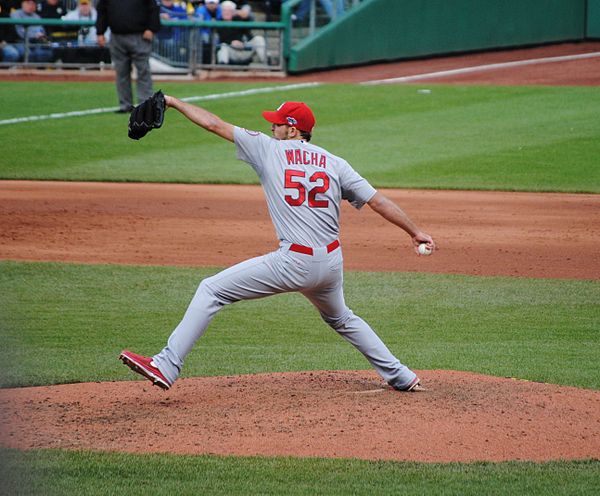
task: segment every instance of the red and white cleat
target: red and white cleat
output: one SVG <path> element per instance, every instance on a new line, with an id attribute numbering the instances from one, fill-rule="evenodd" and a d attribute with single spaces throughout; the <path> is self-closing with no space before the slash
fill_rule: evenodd
<path id="1" fill-rule="evenodd" d="M 139 355 L 124 349 L 118 358 L 126 365 L 135 372 L 145 377 L 164 390 L 168 390 L 172 385 L 154 364 L 152 358 Z"/>
<path id="2" fill-rule="evenodd" d="M 399 391 L 406 392 L 412 392 L 425 391 L 425 387 L 424 389 L 420 384 L 420 379 L 416 376 L 407 386 L 401 389 L 399 388 L 394 388 Z"/>

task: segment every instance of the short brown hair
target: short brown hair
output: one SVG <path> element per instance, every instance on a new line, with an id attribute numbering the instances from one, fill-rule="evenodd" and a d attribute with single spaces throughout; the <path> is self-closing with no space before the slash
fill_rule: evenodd
<path id="1" fill-rule="evenodd" d="M 310 142 L 310 141 L 312 137 L 312 133 L 310 132 L 304 131 L 300 131 L 300 134 L 305 141 Z"/>

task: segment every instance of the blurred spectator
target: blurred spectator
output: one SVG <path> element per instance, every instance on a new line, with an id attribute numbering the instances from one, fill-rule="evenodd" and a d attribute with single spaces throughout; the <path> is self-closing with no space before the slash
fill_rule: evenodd
<path id="1" fill-rule="evenodd" d="M 167 20 L 180 19 L 186 20 L 188 17 L 188 13 L 187 6 L 186 2 L 182 2 L 171 0 L 161 0 L 160 4 L 160 18 Z"/>
<path id="2" fill-rule="evenodd" d="M 319 0 L 319 2 L 329 18 L 333 20 L 336 16 L 338 17 L 344 13 L 345 9 L 344 0 Z M 310 11 L 311 7 L 311 2 L 314 0 L 302 0 L 299 5 L 297 9 L 294 13 L 296 20 L 301 21 L 305 18 Z M 336 9 L 334 14 L 333 3 L 331 2 L 335 2 Z"/>
<path id="3" fill-rule="evenodd" d="M 219 0 L 205 0 L 204 4 L 197 7 L 194 13 L 194 20 L 211 21 L 217 21 L 222 20 L 221 11 L 219 3 Z M 201 58 L 203 63 L 212 63 L 213 50 L 212 45 L 213 45 L 212 32 L 210 28 L 201 28 L 200 33 Z"/>
<path id="4" fill-rule="evenodd" d="M 254 21 L 254 17 L 251 5 L 245 2 L 239 2 L 236 7 L 235 15 L 239 17 L 243 20 Z"/>
<path id="5" fill-rule="evenodd" d="M 46 0 L 37 4 L 37 12 L 40 17 L 44 19 L 54 19 L 59 20 L 69 11 L 62 0 Z M 76 40 L 77 38 L 77 29 L 71 27 L 46 25 L 44 27 L 50 41 L 61 43 Z"/>
<path id="6" fill-rule="evenodd" d="M 37 11 L 38 15 L 42 18 L 49 19 L 59 19 L 66 14 L 68 10 L 65 6 L 63 0 L 46 0 L 37 3 Z"/>
<path id="7" fill-rule="evenodd" d="M 188 16 L 189 17 L 194 17 L 195 10 L 203 3 L 203 0 L 190 0 L 188 1 L 187 2 L 186 8 Z"/>
<path id="8" fill-rule="evenodd" d="M 82 20 L 89 21 L 97 21 L 97 11 L 92 5 L 90 0 L 79 0 L 78 3 L 77 8 L 68 12 L 62 19 L 70 21 L 78 21 Z M 77 35 L 77 41 L 79 45 L 97 45 L 97 31 L 95 26 L 86 25 L 79 28 Z M 105 33 L 105 37 L 108 37 L 108 33 Z"/>
<path id="9" fill-rule="evenodd" d="M 40 17 L 45 18 L 59 19 L 67 13 L 67 10 L 62 0 L 44 0 L 46 1 L 39 2 L 37 6 L 37 12 Z"/>
<path id="10" fill-rule="evenodd" d="M 215 21 L 222 20 L 221 7 L 220 9 L 219 0 L 205 0 L 204 5 L 200 5 L 195 11 L 194 16 L 197 20 L 210 21 Z M 202 36 L 202 42 L 207 44 L 210 40 L 210 28 L 204 28 L 201 30 Z"/>
<path id="11" fill-rule="evenodd" d="M 187 20 L 188 18 L 187 9 L 184 3 L 176 2 L 173 0 L 161 0 L 160 5 L 160 18 L 163 20 Z M 163 26 L 157 35 L 159 39 L 173 39 L 177 41 L 182 38 L 184 38 L 185 30 L 177 27 L 167 27 Z"/>
<path id="12" fill-rule="evenodd" d="M 6 25 L 2 24 L 0 27 L 0 61 L 9 62 L 14 62 L 18 61 L 20 56 L 18 50 L 13 44 L 17 41 L 17 37 L 15 29 L 13 25 Z M 21 0 L 0 0 L 0 18 L 9 18 L 12 12 L 20 8 L 21 4 Z"/>
<path id="13" fill-rule="evenodd" d="M 137 101 L 141 103 L 153 94 L 152 78 L 149 59 L 152 48 L 152 41 L 154 36 L 160 29 L 159 7 L 155 0 L 98 0 L 96 7 L 98 15 L 96 23 L 98 45 L 104 47 L 106 43 L 105 33 L 109 27 L 111 31 L 109 47 L 112 61 L 116 72 L 116 86 L 119 103 L 118 113 L 129 113 L 133 108 L 133 98 L 131 80 L 131 69 L 134 64 L 137 74 Z"/>
<path id="14" fill-rule="evenodd" d="M 0 0 L 0 18 L 9 18 L 12 12 L 20 8 L 21 4 L 21 0 Z M 13 25 L 6 24 L 0 24 L 0 42 L 13 42 L 16 38 L 16 34 Z"/>
<path id="15" fill-rule="evenodd" d="M 249 28 L 221 28 L 217 30 L 220 44 L 217 54 L 217 62 L 221 64 L 249 64 L 256 57 L 259 62 L 264 64 L 267 62 L 265 37 L 261 36 L 254 36 Z M 221 3 L 221 13 L 223 21 L 244 21 L 245 19 L 237 14 L 238 10 L 236 5 L 233 1 L 227 0 Z"/>
<path id="16" fill-rule="evenodd" d="M 281 13 L 281 4 L 286 0 L 264 0 L 262 8 L 266 16 L 266 21 L 269 22 L 280 19 Z"/>
<path id="17" fill-rule="evenodd" d="M 5 41 L 0 41 L 0 62 L 8 62 L 6 63 L 14 62 L 18 62 L 20 59 L 20 54 L 15 45 L 9 43 Z"/>
<path id="18" fill-rule="evenodd" d="M 198 5 L 195 11 L 195 17 L 196 17 L 202 20 L 221 20 L 221 10 L 219 5 L 220 1 L 218 0 L 204 0 L 203 4 Z"/>
<path id="19" fill-rule="evenodd" d="M 158 45 L 160 54 L 168 59 L 178 62 L 185 62 L 187 54 L 186 50 L 187 44 L 187 29 L 179 27 L 172 27 L 162 26 L 160 31 L 157 34 Z M 172 0 L 161 0 L 160 5 L 160 16 L 161 20 L 188 20 L 188 15 L 186 5 L 180 2 L 176 2 Z"/>
<path id="20" fill-rule="evenodd" d="M 44 19 L 59 19 L 67 13 L 67 10 L 62 0 L 45 0 L 37 4 L 37 12 L 40 17 Z M 47 34 L 50 39 L 61 39 L 66 37 L 62 26 L 54 26 L 46 25 L 44 27 Z"/>
<path id="21" fill-rule="evenodd" d="M 15 25 L 15 28 L 19 41 L 27 39 L 32 40 L 43 40 L 47 39 L 46 30 L 40 25 Z M 21 3 L 21 8 L 14 11 L 10 14 L 12 19 L 38 19 L 42 18 L 36 13 L 37 6 L 35 0 L 23 0 Z"/>
<path id="22" fill-rule="evenodd" d="M 0 41 L 0 61 L 5 62 L 17 62 L 20 60 L 21 56 L 17 48 L 14 44 L 10 44 L 5 41 Z"/>
<path id="23" fill-rule="evenodd" d="M 10 17 L 11 12 L 20 8 L 21 0 L 0 0 L 0 17 L 6 18 Z"/>
<path id="24" fill-rule="evenodd" d="M 44 62 L 52 60 L 52 49 L 47 45 L 48 37 L 42 25 L 16 25 L 15 28 L 17 36 L 17 42 L 13 46 L 18 52 L 20 61 L 26 59 L 25 48 L 25 44 L 27 40 L 29 50 L 27 57 L 29 62 Z M 21 8 L 12 12 L 10 17 L 13 19 L 40 19 L 40 17 L 36 12 L 36 4 L 34 0 L 23 0 L 21 3 Z"/>

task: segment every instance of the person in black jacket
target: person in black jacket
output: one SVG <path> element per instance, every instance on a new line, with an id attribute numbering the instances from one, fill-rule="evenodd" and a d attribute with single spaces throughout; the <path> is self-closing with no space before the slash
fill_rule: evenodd
<path id="1" fill-rule="evenodd" d="M 46 0 L 37 4 L 37 12 L 40 17 L 44 19 L 59 19 L 67 13 L 63 0 Z M 68 30 L 65 31 L 61 26 L 54 26 L 46 25 L 44 28 L 51 41 L 61 41 L 63 38 L 68 37 Z"/>
<path id="2" fill-rule="evenodd" d="M 14 25 L 8 24 L 0 24 L 0 62 L 18 62 L 20 59 L 20 54 L 14 44 L 18 39 Z M 21 0 L 0 0 L 0 18 L 10 18 L 12 12 L 18 10 L 21 6 Z"/>
<path id="3" fill-rule="evenodd" d="M 0 18 L 9 18 L 12 11 L 17 10 L 21 7 L 21 0 L 0 0 Z M 6 24 L 0 24 L 0 44 L 3 42 L 8 42 L 10 43 L 16 41 L 17 37 L 14 27 L 14 25 Z"/>
<path id="4" fill-rule="evenodd" d="M 155 0 L 99 0 L 96 7 L 98 14 L 96 25 L 97 33 L 97 41 L 100 46 L 105 46 L 106 42 L 104 34 L 109 26 L 111 31 L 109 46 L 112 61 L 116 71 L 116 86 L 119 102 L 119 113 L 127 113 L 133 109 L 133 101 L 131 79 L 131 69 L 133 63 L 137 72 L 137 101 L 142 102 L 151 96 L 153 92 L 151 73 L 149 61 L 154 34 L 160 30 L 159 7 Z"/>

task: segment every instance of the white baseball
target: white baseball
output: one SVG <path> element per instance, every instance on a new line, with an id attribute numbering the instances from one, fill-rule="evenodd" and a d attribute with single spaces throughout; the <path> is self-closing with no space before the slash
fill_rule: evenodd
<path id="1" fill-rule="evenodd" d="M 419 254 L 424 255 L 426 256 L 431 254 L 432 253 L 432 249 L 428 247 L 426 243 L 421 243 L 420 245 L 419 243 L 418 250 Z"/>

